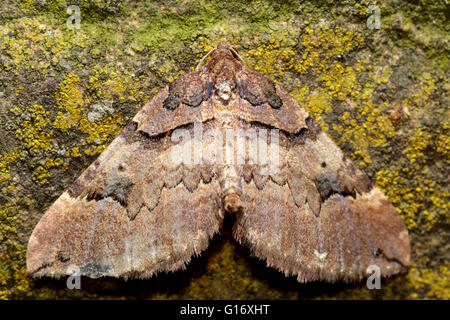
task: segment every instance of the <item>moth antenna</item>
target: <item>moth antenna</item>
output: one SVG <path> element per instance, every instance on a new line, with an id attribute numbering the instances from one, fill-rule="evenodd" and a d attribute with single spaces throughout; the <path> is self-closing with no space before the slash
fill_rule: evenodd
<path id="1" fill-rule="evenodd" d="M 195 69 L 197 71 L 199 68 L 203 63 L 205 59 L 209 56 L 210 56 L 211 53 L 217 49 L 215 48 L 212 49 L 202 58 L 198 64 Z"/>
<path id="2" fill-rule="evenodd" d="M 214 52 L 217 48 L 213 48 L 202 58 L 198 64 L 195 69 L 197 71 L 204 62 L 204 60 Z M 228 49 L 231 51 L 235 58 L 239 60 L 240 62 L 244 63 L 244 61 L 240 55 L 238 53 L 234 47 L 230 46 Z"/>
<path id="3" fill-rule="evenodd" d="M 237 51 L 234 47 L 230 46 L 229 50 L 230 48 L 230 50 L 233 54 L 240 62 L 244 63 L 244 61 L 240 55 L 239 55 Z"/>

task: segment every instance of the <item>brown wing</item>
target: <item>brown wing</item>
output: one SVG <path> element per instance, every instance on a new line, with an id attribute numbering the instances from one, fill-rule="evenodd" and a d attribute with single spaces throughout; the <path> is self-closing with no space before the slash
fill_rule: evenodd
<path id="1" fill-rule="evenodd" d="M 198 71 L 194 71 L 175 81 L 169 86 L 163 90 L 138 113 L 133 120 L 138 124 L 138 130 L 146 133 L 150 136 L 155 136 L 159 134 L 196 121 L 203 122 L 214 119 L 219 104 L 213 94 L 215 85 L 212 71 L 207 68 L 211 66 L 206 66 Z M 305 110 L 299 107 L 294 99 L 282 88 L 258 73 L 241 64 L 236 76 L 237 81 L 236 98 L 233 103 L 233 113 L 247 122 L 257 122 L 283 130 L 290 133 L 296 133 L 307 127 L 305 120 L 308 116 Z"/>
<path id="2" fill-rule="evenodd" d="M 195 121 L 206 121 L 214 118 L 214 108 L 210 98 L 213 86 L 208 73 L 193 71 L 178 79 L 160 92 L 137 113 L 133 120 L 138 126 L 138 130 L 152 136 L 167 132 L 180 126 L 191 123 Z"/>
<path id="3" fill-rule="evenodd" d="M 307 127 L 305 121 L 308 115 L 306 111 L 302 108 L 298 108 L 296 101 L 282 88 L 260 74 L 242 65 L 242 69 L 237 75 L 237 82 L 239 98 L 235 108 L 237 113 L 241 119 L 251 122 L 254 121 L 291 133 L 296 133 Z"/>
<path id="4" fill-rule="evenodd" d="M 155 118 L 164 111 L 163 104 L 169 94 L 166 88 L 138 113 L 135 118 L 101 155 L 47 211 L 34 230 L 29 241 L 27 256 L 27 270 L 34 276 L 48 276 L 59 277 L 73 272 L 73 266 L 79 267 L 81 274 L 91 277 L 107 276 L 148 277 L 159 271 L 175 270 L 185 265 L 191 257 L 206 248 L 209 239 L 220 227 L 222 220 L 219 185 L 213 168 L 200 165 L 187 165 L 173 160 L 174 148 L 181 143 L 190 143 L 190 141 L 174 142 L 166 130 L 191 121 L 190 115 L 194 114 L 181 103 L 176 117 L 169 120 L 162 116 L 159 128 L 155 123 Z M 195 107 L 189 107 L 200 116 L 205 107 L 204 102 Z"/>
<path id="5" fill-rule="evenodd" d="M 342 280 L 346 281 L 357 280 L 367 276 L 366 271 L 370 265 L 378 265 L 382 276 L 388 276 L 398 272 L 410 264 L 410 250 L 408 233 L 400 216 L 393 206 L 377 188 L 372 186 L 368 178 L 349 161 L 331 139 L 316 126 L 310 118 L 306 118 L 307 128 L 295 134 L 280 132 L 280 170 L 268 176 L 261 174 L 259 167 L 255 166 L 242 173 L 245 178 L 243 185 L 243 199 L 246 209 L 238 215 L 233 235 L 239 242 L 247 244 L 253 251 L 256 256 L 266 260 L 268 265 L 274 267 L 287 274 L 295 274 L 300 282 L 319 280 L 333 281 Z"/>

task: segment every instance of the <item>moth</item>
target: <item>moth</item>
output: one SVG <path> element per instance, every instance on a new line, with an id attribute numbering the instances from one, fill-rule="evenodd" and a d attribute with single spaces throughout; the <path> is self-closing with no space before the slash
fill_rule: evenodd
<path id="1" fill-rule="evenodd" d="M 408 232 L 399 214 L 391 203 L 318 126 L 302 107 L 281 87 L 259 73 L 249 69 L 231 44 L 221 43 L 203 58 L 197 69 L 183 76 L 166 87 L 141 109 L 123 131 L 108 147 L 56 201 L 39 221 L 30 238 L 27 251 L 27 271 L 33 276 L 59 277 L 71 274 L 74 265 L 82 275 L 94 278 L 105 276 L 129 278 L 148 278 L 161 271 L 174 271 L 185 267 L 192 257 L 207 248 L 210 238 L 219 231 L 225 215 L 234 215 L 233 237 L 240 243 L 250 247 L 253 254 L 287 275 L 295 275 L 300 283 L 319 280 L 331 282 L 359 280 L 368 276 L 366 270 L 373 265 L 378 266 L 382 277 L 403 271 L 410 263 L 410 246 Z"/>

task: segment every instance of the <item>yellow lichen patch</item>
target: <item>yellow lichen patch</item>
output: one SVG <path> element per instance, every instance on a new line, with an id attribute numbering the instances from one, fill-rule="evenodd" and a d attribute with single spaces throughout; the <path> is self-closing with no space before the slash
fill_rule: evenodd
<path id="1" fill-rule="evenodd" d="M 97 122 L 90 122 L 85 114 L 82 116 L 79 125 L 79 129 L 84 133 L 88 134 L 87 142 L 92 143 L 102 144 L 108 141 L 111 136 L 116 136 L 122 129 L 123 121 L 123 117 L 121 113 L 110 116 L 105 116 L 101 121 Z"/>
<path id="2" fill-rule="evenodd" d="M 315 120 L 321 127 L 324 131 L 328 131 L 329 129 L 328 125 L 323 117 L 332 111 L 332 98 L 326 89 L 319 88 L 311 93 L 308 87 L 301 87 L 297 92 L 292 95 L 299 103 L 302 106 L 313 116 Z"/>
<path id="3" fill-rule="evenodd" d="M 342 68 L 341 64 L 328 65 L 329 59 L 338 54 L 343 54 L 347 52 L 357 44 L 351 41 L 355 38 L 361 39 L 358 35 L 350 31 L 345 33 L 339 28 L 331 29 L 327 27 L 321 27 L 314 30 L 307 28 L 306 33 L 301 39 L 301 43 L 304 47 L 301 51 L 301 53 L 294 49 L 296 42 L 280 38 L 278 39 L 270 38 L 268 43 L 247 52 L 246 56 L 250 58 L 254 69 L 265 74 L 271 74 L 277 76 L 281 76 L 286 72 L 292 72 L 305 73 L 310 69 L 318 76 L 325 75 L 324 71 L 332 70 Z M 333 38 L 334 47 L 330 42 Z M 348 81 L 348 79 L 343 80 Z"/>
<path id="4" fill-rule="evenodd" d="M 16 75 L 20 75 L 20 70 L 29 65 L 31 61 L 35 58 L 37 52 L 45 55 L 45 58 L 38 59 L 35 64 L 31 64 L 31 69 L 39 69 L 43 71 L 50 66 L 50 60 L 54 63 L 58 63 L 62 57 L 71 46 L 71 43 L 77 43 L 77 39 L 71 38 L 71 35 L 62 33 L 59 29 L 52 29 L 40 19 L 37 17 L 26 17 L 21 17 L 17 25 L 9 24 L 2 25 L 2 29 L 0 29 L 0 34 L 5 34 L 5 37 L 0 38 L 0 58 L 3 54 L 7 58 L 9 63 L 5 64 L 5 68 Z M 14 37 L 9 35 L 14 33 Z"/>
<path id="5" fill-rule="evenodd" d="M 428 101 L 431 95 L 437 88 L 435 84 L 435 81 L 429 72 L 424 72 L 421 76 L 419 80 L 419 88 L 416 93 L 411 94 L 408 98 L 411 104 L 416 106 L 420 108 L 425 106 L 425 105 Z"/>
<path id="6" fill-rule="evenodd" d="M 373 85 L 386 84 L 388 83 L 393 73 L 393 72 L 392 68 L 388 67 L 376 67 L 372 66 L 371 69 L 375 71 L 370 74 L 371 81 L 372 80 L 373 81 Z"/>
<path id="7" fill-rule="evenodd" d="M 44 184 L 48 183 L 47 177 L 48 178 L 50 178 L 50 174 L 49 169 L 56 167 L 63 167 L 63 170 L 67 170 L 68 168 L 67 166 L 61 158 L 57 158 L 55 159 L 47 159 L 45 160 L 45 164 L 40 166 L 35 169 L 33 173 L 33 177 L 38 180 L 39 180 L 40 184 Z"/>
<path id="8" fill-rule="evenodd" d="M 4 205 L 0 207 L 0 219 L 1 223 L 0 232 L 0 238 L 3 239 L 7 239 L 16 233 L 19 221 L 12 213 L 10 212 L 14 210 L 15 203 L 13 202 L 8 202 Z"/>
<path id="9" fill-rule="evenodd" d="M 279 43 L 274 43 L 270 44 L 265 44 L 260 47 L 256 49 L 251 50 L 245 55 L 255 61 L 253 69 L 264 74 L 270 74 L 274 75 L 279 76 L 283 75 L 285 71 L 289 70 L 291 65 L 290 64 L 294 62 L 295 53 L 293 50 Z"/>
<path id="10" fill-rule="evenodd" d="M 321 74 L 317 79 L 322 82 L 323 86 L 327 88 L 328 93 L 335 98 L 339 100 L 345 100 L 347 97 L 356 96 L 358 92 L 359 86 L 357 83 L 357 75 L 355 71 L 352 67 L 344 67 L 341 63 L 334 62 L 330 67 L 328 71 Z"/>
<path id="11" fill-rule="evenodd" d="M 414 186 L 412 191 L 411 189 L 412 199 L 406 199 L 404 200 L 428 199 L 432 204 L 431 209 L 423 211 L 428 227 L 431 228 L 437 220 L 438 216 L 449 217 L 449 211 L 450 207 L 449 202 L 450 197 L 448 190 L 434 181 L 429 179 L 426 179 L 421 182 L 414 178 Z M 405 154 L 411 166 L 406 171 L 409 177 L 428 175 L 428 169 L 424 165 L 428 157 L 428 153 L 438 150 L 440 141 L 439 139 L 436 141 L 431 134 L 419 127 L 411 138 L 405 151 Z"/>
<path id="12" fill-rule="evenodd" d="M 10 201 L 0 206 L 0 239 L 2 239 L 2 246 L 0 252 L 0 300 L 12 298 L 17 296 L 24 297 L 32 295 L 29 285 L 29 279 L 26 273 L 24 255 L 25 257 L 25 250 L 21 244 L 13 240 L 16 236 L 23 220 L 18 214 L 20 210 L 18 203 L 19 200 L 27 204 L 29 199 L 25 197 L 23 198 L 14 196 L 13 190 L 5 190 L 5 187 L 2 192 L 7 191 L 3 194 L 10 196 Z"/>
<path id="13" fill-rule="evenodd" d="M 215 44 L 205 39 L 199 44 L 199 49 L 204 52 L 208 52 L 215 48 Z"/>
<path id="14" fill-rule="evenodd" d="M 323 26 L 315 29 L 307 27 L 305 33 L 301 38 L 301 42 L 304 47 L 300 62 L 295 65 L 295 70 L 300 73 L 305 72 L 310 68 L 317 74 L 330 70 L 330 66 L 326 63 L 332 58 L 342 56 L 354 48 L 364 43 L 364 41 L 360 35 L 350 30 L 346 31 L 338 27 L 336 28 L 331 28 L 327 26 Z"/>
<path id="15" fill-rule="evenodd" d="M 26 148 L 32 152 L 36 152 L 40 149 L 48 151 L 52 150 L 51 139 L 54 132 L 48 128 L 50 121 L 49 116 L 49 112 L 44 109 L 41 105 L 35 104 L 33 106 L 27 107 L 25 111 L 28 115 L 27 119 L 22 122 L 19 129 L 16 130 L 16 137 L 24 144 Z"/>
<path id="16" fill-rule="evenodd" d="M 106 146 L 104 145 L 100 145 L 98 146 L 94 146 L 87 148 L 84 152 L 86 155 L 91 156 L 97 155 L 104 151 L 106 148 Z"/>
<path id="17" fill-rule="evenodd" d="M 426 269 L 419 270 L 415 267 L 411 269 L 408 275 L 408 280 L 409 284 L 412 288 L 409 298 L 416 299 L 422 296 L 421 291 L 424 291 L 427 298 L 433 299 L 450 300 L 450 267 L 448 261 L 447 261 L 442 264 L 438 270 Z"/>
<path id="18" fill-rule="evenodd" d="M 394 136 L 394 127 L 386 114 L 382 114 L 382 110 L 387 109 L 387 106 L 383 104 L 378 108 L 373 105 L 372 101 L 362 101 L 354 117 L 350 117 L 349 112 L 344 112 L 339 123 L 333 124 L 333 129 L 340 134 L 339 143 L 347 142 L 354 146 L 356 150 L 353 158 L 360 159 L 359 166 L 363 167 L 369 165 L 371 162 L 369 151 L 370 148 L 382 146 L 387 143 L 387 139 Z"/>
<path id="19" fill-rule="evenodd" d="M 80 157 L 83 155 L 80 152 L 79 147 L 73 147 L 71 150 L 70 156 L 77 158 L 75 157 Z"/>
<path id="20" fill-rule="evenodd" d="M 442 131 L 446 133 L 439 134 L 436 141 L 436 152 L 442 156 L 444 160 L 444 161 L 448 166 L 450 163 L 450 135 L 449 137 L 448 133 L 450 130 L 450 121 L 444 121 L 442 124 Z"/>
<path id="21" fill-rule="evenodd" d="M 47 169 L 44 166 L 40 166 L 34 170 L 33 175 L 35 179 L 39 180 L 41 184 L 46 184 L 44 183 L 48 182 L 47 178 L 50 178 L 50 174 Z"/>
<path id="22" fill-rule="evenodd" d="M 19 2 L 19 8 L 23 10 L 28 14 L 32 11 L 36 9 L 34 5 L 35 0 L 23 0 Z"/>
<path id="23" fill-rule="evenodd" d="M 123 74 L 116 72 L 112 66 L 106 66 L 102 67 L 95 67 L 89 77 L 89 81 L 87 85 L 89 90 L 95 90 L 97 96 L 104 100 L 114 100 L 122 103 L 126 101 L 141 102 L 148 98 L 138 87 L 138 80 L 131 73 Z"/>
<path id="24" fill-rule="evenodd" d="M 1 155 L 0 156 L 0 184 L 3 184 L 9 181 L 11 178 L 10 172 L 9 165 L 18 159 L 19 159 L 19 154 L 17 148 L 14 149 L 8 153 Z"/>
<path id="25" fill-rule="evenodd" d="M 62 166 L 64 165 L 64 161 L 62 159 L 58 158 L 54 159 L 47 159 L 45 162 L 45 167 L 48 169 L 55 167 Z"/>
<path id="26" fill-rule="evenodd" d="M 56 101 L 58 106 L 62 111 L 58 112 L 54 122 L 54 127 L 62 130 L 66 130 L 72 127 L 76 127 L 80 121 L 84 103 L 83 97 L 83 93 L 80 87 L 80 79 L 77 75 L 73 73 L 69 73 L 62 82 L 60 86 L 60 91 L 56 95 Z"/>
<path id="27" fill-rule="evenodd" d="M 430 230 L 438 220 L 440 216 L 448 218 L 448 214 L 450 207 L 449 203 L 450 195 L 448 191 L 436 184 L 435 181 L 428 179 L 422 181 L 414 181 L 408 184 L 409 180 L 402 176 L 397 172 L 394 173 L 387 170 L 382 170 L 377 173 L 377 178 L 376 183 L 381 188 L 400 211 L 406 224 L 409 229 L 415 229 L 421 224 L 425 224 L 426 230 Z M 427 201 L 431 202 L 432 206 L 427 210 L 425 209 L 427 205 Z M 425 220 L 420 220 L 422 215 Z"/>
<path id="28" fill-rule="evenodd" d="M 0 263 L 0 300 L 10 299 L 18 296 L 21 297 L 29 297 L 33 294 L 31 290 L 28 275 L 27 277 L 26 267 L 23 261 L 26 250 L 19 244 L 11 240 L 6 240 L 6 245 L 7 249 L 6 253 L 6 258 L 12 262 L 8 267 L 5 263 Z M 4 228 L 3 223 L 1 228 Z M 0 209 L 0 215 L 1 213 L 1 207 Z M 11 284 L 15 284 L 12 287 Z"/>
<path id="29" fill-rule="evenodd" d="M 406 156 L 409 160 L 410 164 L 414 170 L 419 170 L 421 166 L 418 162 L 424 160 L 426 156 L 424 152 L 428 145 L 432 142 L 431 138 L 432 136 L 419 127 L 411 138 L 405 151 Z"/>
<path id="30" fill-rule="evenodd" d="M 396 206 L 396 208 L 400 210 L 402 217 L 406 224 L 409 230 L 417 227 L 417 223 L 416 221 L 417 215 L 422 206 L 414 201 L 414 192 L 411 188 L 407 186 L 407 181 L 397 172 L 392 172 L 388 170 L 381 170 L 377 173 L 376 180 L 376 184 Z"/>
<path id="31" fill-rule="evenodd" d="M 405 222 L 410 230 L 417 228 L 419 225 L 425 227 L 425 230 L 430 230 L 441 219 L 448 220 L 450 217 L 450 193 L 445 187 L 429 177 L 430 173 L 429 170 L 425 164 L 434 152 L 442 152 L 437 150 L 441 147 L 439 139 L 434 139 L 432 134 L 419 127 L 412 133 L 404 152 L 406 163 L 400 171 L 394 171 L 386 169 L 378 172 L 376 183 L 381 188 L 400 211 Z"/>
<path id="32" fill-rule="evenodd" d="M 256 70 L 266 74 L 282 75 L 288 71 L 294 71 L 300 73 L 305 73 L 311 70 L 317 75 L 323 74 L 331 69 L 340 67 L 337 62 L 334 67 L 329 63 L 330 59 L 344 55 L 357 46 L 363 44 L 363 39 L 356 33 L 350 30 L 346 31 L 338 27 L 332 28 L 325 26 L 314 28 L 306 28 L 305 32 L 300 41 L 303 47 L 301 53 L 297 53 L 293 48 L 297 43 L 283 39 L 269 39 L 269 44 L 264 44 L 258 48 L 249 51 L 246 56 L 255 61 L 253 68 Z"/>
<path id="33" fill-rule="evenodd" d="M 14 39 L 8 36 L 5 36 L 0 43 L 0 52 L 6 55 L 11 59 L 11 63 L 5 66 L 7 70 L 15 69 L 13 71 L 17 76 L 19 72 L 16 69 L 27 57 L 32 54 L 32 50 L 29 48 L 27 48 L 27 44 L 25 40 L 21 39 Z"/>
<path id="34" fill-rule="evenodd" d="M 195 281 L 191 282 L 187 290 L 188 296 L 194 299 L 203 299 L 214 298 L 213 290 L 218 288 L 213 287 L 214 282 L 216 285 L 226 284 L 233 279 L 236 272 L 235 268 L 235 264 L 231 262 L 233 258 L 233 252 L 231 244 L 225 244 L 219 254 L 215 255 L 207 265 L 207 274 L 200 277 Z M 213 281 L 208 273 L 215 275 L 219 275 L 220 277 L 219 281 Z"/>
<path id="35" fill-rule="evenodd" d="M 139 90 L 135 79 L 130 75 L 118 74 L 106 66 L 103 68 L 94 68 L 90 76 L 87 84 L 82 84 L 80 79 L 76 74 L 72 73 L 68 74 L 62 82 L 60 86 L 60 90 L 56 95 L 58 105 L 63 111 L 58 112 L 54 122 L 54 127 L 58 128 L 64 131 L 70 128 L 75 128 L 88 135 L 86 141 L 90 145 L 84 150 L 80 150 L 80 147 L 73 147 L 70 155 L 74 157 L 80 156 L 82 151 L 88 155 L 93 155 L 101 153 L 105 147 L 103 144 L 109 142 L 111 137 L 115 137 L 122 129 L 124 120 L 122 113 L 112 114 L 113 115 L 105 114 L 114 112 L 112 105 L 113 100 L 121 102 L 130 101 L 134 102 L 141 101 L 146 97 L 143 92 Z M 111 105 L 103 110 L 95 117 L 88 117 L 88 114 L 92 109 L 95 104 L 83 95 L 83 87 L 90 91 L 95 91 L 97 96 L 100 100 L 109 102 Z"/>

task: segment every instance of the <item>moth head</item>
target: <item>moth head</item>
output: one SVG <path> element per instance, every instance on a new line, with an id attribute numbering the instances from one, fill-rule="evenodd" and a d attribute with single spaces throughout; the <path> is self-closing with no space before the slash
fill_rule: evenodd
<path id="1" fill-rule="evenodd" d="M 223 59 L 236 60 L 240 63 L 244 62 L 243 61 L 242 59 L 234 48 L 228 43 L 222 42 L 217 45 L 217 47 L 209 51 L 201 60 L 197 66 L 196 69 L 197 71 L 205 62 L 206 58 L 211 57 L 211 61 L 215 61 L 215 62 L 223 60 Z"/>
<path id="2" fill-rule="evenodd" d="M 218 44 L 216 48 L 218 50 L 225 50 L 223 51 L 230 50 L 232 48 L 231 44 L 230 44 L 226 42 L 222 42 L 218 43 Z"/>
<path id="3" fill-rule="evenodd" d="M 213 52 L 217 52 L 219 54 L 224 54 L 229 55 L 238 60 L 242 63 L 242 59 L 237 52 L 235 48 L 233 48 L 231 44 L 224 42 L 220 42 L 214 50 L 213 48 Z"/>

